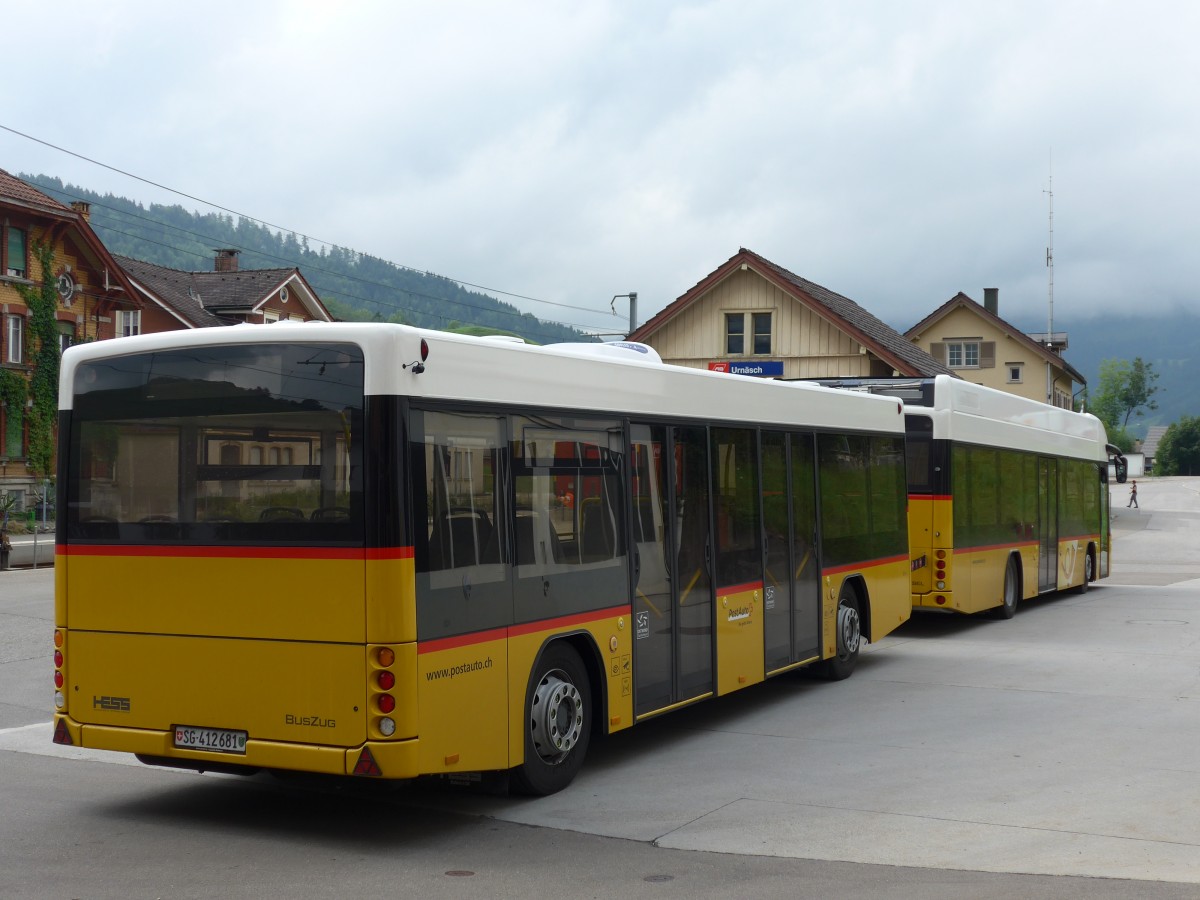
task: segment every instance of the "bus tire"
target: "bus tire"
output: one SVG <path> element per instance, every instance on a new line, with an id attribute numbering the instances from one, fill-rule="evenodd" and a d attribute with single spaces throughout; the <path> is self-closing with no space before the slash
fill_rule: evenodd
<path id="1" fill-rule="evenodd" d="M 1083 578 L 1083 582 L 1076 588 L 1076 593 L 1083 594 L 1088 592 L 1090 584 L 1094 577 L 1094 566 L 1093 557 L 1090 547 L 1085 553 Z"/>
<path id="2" fill-rule="evenodd" d="M 525 761 L 511 772 L 510 786 L 518 793 L 539 796 L 552 794 L 565 788 L 574 778 L 580 769 L 590 741 L 592 711 L 590 707 L 592 695 L 585 667 L 577 652 L 567 643 L 558 641 L 546 647 L 537 664 L 527 694 L 524 722 L 525 740 Z"/>
<path id="3" fill-rule="evenodd" d="M 1003 620 L 1011 619 L 1015 614 L 1019 596 L 1019 580 L 1015 558 L 1010 556 L 1007 563 L 1005 571 L 1002 600 L 1002 604 L 989 611 L 992 618 Z"/>
<path id="4" fill-rule="evenodd" d="M 856 666 L 862 641 L 861 628 L 861 617 L 857 592 L 852 585 L 843 585 L 839 598 L 836 623 L 837 641 L 837 650 L 835 656 L 821 662 L 819 672 L 825 679 L 833 681 L 846 679 L 851 675 Z"/>

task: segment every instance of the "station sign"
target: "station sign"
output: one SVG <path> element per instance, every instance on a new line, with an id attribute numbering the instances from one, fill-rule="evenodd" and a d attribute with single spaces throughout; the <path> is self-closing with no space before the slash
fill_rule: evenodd
<path id="1" fill-rule="evenodd" d="M 714 361 L 708 363 L 708 370 L 713 371 L 760 377 L 782 377 L 784 373 L 783 360 L 756 360 L 747 362 L 733 361 Z"/>

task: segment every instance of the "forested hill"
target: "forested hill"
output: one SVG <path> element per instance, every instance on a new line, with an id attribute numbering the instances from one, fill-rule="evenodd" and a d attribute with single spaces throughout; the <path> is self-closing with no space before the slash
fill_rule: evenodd
<path id="1" fill-rule="evenodd" d="M 240 269 L 298 267 L 333 315 L 340 319 L 392 321 L 440 330 L 454 330 L 463 326 L 515 334 L 535 343 L 593 340 L 575 329 L 543 321 L 489 295 L 466 289 L 451 279 L 398 266 L 390 262 L 339 247 L 310 249 L 306 238 L 278 232 L 252 220 L 226 214 L 192 212 L 179 205 L 142 204 L 126 198 L 100 194 L 50 176 L 21 174 L 22 178 L 68 206 L 75 199 L 91 203 L 91 225 L 110 252 L 185 271 L 211 271 L 215 248 L 241 249 Z"/>

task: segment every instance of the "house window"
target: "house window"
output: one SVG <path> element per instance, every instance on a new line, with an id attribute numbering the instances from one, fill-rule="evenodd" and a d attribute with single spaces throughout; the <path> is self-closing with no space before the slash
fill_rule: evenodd
<path id="1" fill-rule="evenodd" d="M 60 344 L 60 354 L 75 343 L 74 326 L 69 324 L 60 324 L 59 328 L 60 330 L 59 340 Z"/>
<path id="2" fill-rule="evenodd" d="M 752 330 L 751 337 L 752 353 L 756 355 L 770 355 L 772 348 L 772 312 L 750 313 Z M 746 353 L 746 313 L 727 313 L 725 317 L 726 331 L 726 355 L 742 355 Z"/>
<path id="3" fill-rule="evenodd" d="M 1022 364 L 1007 364 L 1008 374 L 1008 383 L 1022 383 Z"/>
<path id="4" fill-rule="evenodd" d="M 7 258 L 6 275 L 25 278 L 27 273 L 26 262 L 26 232 L 21 229 L 10 227 L 7 230 Z"/>
<path id="5" fill-rule="evenodd" d="M 278 312 L 270 311 L 264 311 L 264 324 L 271 324 L 280 321 L 280 315 Z"/>
<path id="6" fill-rule="evenodd" d="M 757 355 L 770 355 L 772 348 L 772 313 L 752 313 L 753 327 L 753 352 Z"/>
<path id="7" fill-rule="evenodd" d="M 725 317 L 726 327 L 726 355 L 740 355 L 744 353 L 745 322 L 744 313 L 727 313 Z"/>
<path id="8" fill-rule="evenodd" d="M 135 336 L 141 334 L 140 319 L 141 310 L 119 310 L 117 313 L 117 318 L 116 337 Z"/>
<path id="9" fill-rule="evenodd" d="M 19 315 L 9 315 L 7 319 L 6 338 L 6 353 L 4 358 L 7 363 L 23 363 L 23 341 L 24 319 Z"/>
<path id="10" fill-rule="evenodd" d="M 952 368 L 979 368 L 979 342 L 975 341 L 969 342 L 950 342 L 946 344 L 948 366 Z"/>

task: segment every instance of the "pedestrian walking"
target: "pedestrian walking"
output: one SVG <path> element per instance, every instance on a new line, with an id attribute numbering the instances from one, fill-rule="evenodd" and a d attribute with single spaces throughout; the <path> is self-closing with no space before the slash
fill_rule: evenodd
<path id="1" fill-rule="evenodd" d="M 1130 489 L 1130 499 L 1127 507 L 1140 508 L 1137 497 L 1137 481 L 1132 479 Z"/>

